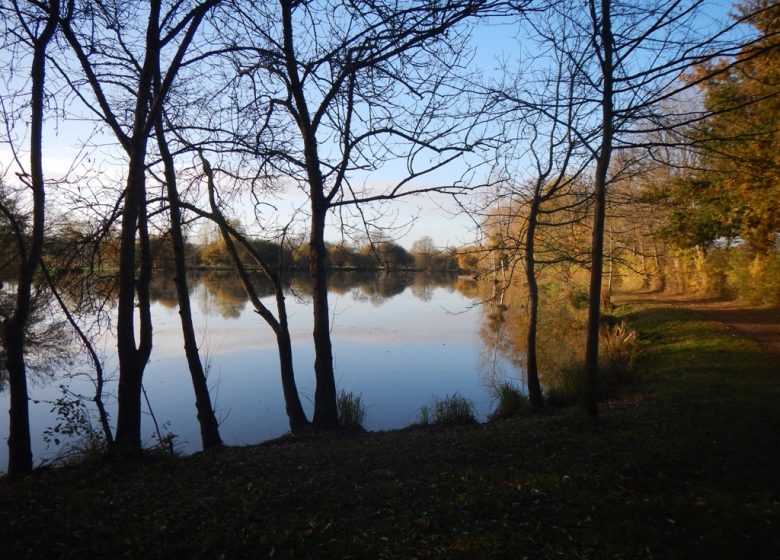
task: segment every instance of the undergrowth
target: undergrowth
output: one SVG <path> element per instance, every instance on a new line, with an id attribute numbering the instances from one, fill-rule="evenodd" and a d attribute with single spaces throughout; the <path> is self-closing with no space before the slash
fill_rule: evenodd
<path id="1" fill-rule="evenodd" d="M 505 418 L 509 418 L 527 409 L 529 405 L 528 398 L 517 385 L 509 381 L 502 381 L 490 387 L 491 395 L 496 404 L 495 408 L 490 417 L 492 419 Z"/>
<path id="2" fill-rule="evenodd" d="M 474 424 L 476 421 L 473 402 L 456 392 L 440 400 L 436 400 L 430 405 L 425 405 L 420 408 L 418 420 L 420 425 L 445 425 Z"/>

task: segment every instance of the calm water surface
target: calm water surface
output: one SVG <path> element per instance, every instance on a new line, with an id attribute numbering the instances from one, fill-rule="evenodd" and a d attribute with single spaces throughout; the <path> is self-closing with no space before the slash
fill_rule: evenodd
<path id="1" fill-rule="evenodd" d="M 375 430 L 397 429 L 415 422 L 421 405 L 456 392 L 473 401 L 480 417 L 488 415 L 492 403 L 487 385 L 496 374 L 517 377 L 519 371 L 499 356 L 483 333 L 484 311 L 471 292 L 470 281 L 453 277 L 382 273 L 358 276 L 342 274 L 331 279 L 330 304 L 336 387 L 361 395 L 367 409 L 367 429 Z M 231 274 L 197 277 L 191 294 L 202 354 L 207 358 L 212 396 L 221 424 L 222 438 L 230 445 L 252 444 L 284 434 L 288 429 L 279 376 L 278 358 L 272 331 L 249 305 Z M 193 393 L 183 351 L 179 319 L 171 283 L 158 284 L 153 309 L 155 346 L 143 381 L 157 422 L 175 436 L 181 452 L 190 453 L 201 449 Z M 311 339 L 311 311 L 304 284 L 291 284 L 287 299 L 293 340 L 296 378 L 306 411 L 311 418 L 315 385 L 313 371 L 314 356 Z M 49 402 L 61 395 L 57 377 L 31 383 L 31 426 L 36 464 L 55 456 L 60 448 L 43 443 L 43 431 L 58 422 Z M 112 337 L 103 340 L 107 372 L 116 370 Z M 145 404 L 144 434 L 149 444 L 153 443 L 154 426 Z M 0 414 L 0 436 L 5 440 L 8 434 L 8 414 Z M 71 381 L 71 388 L 91 395 L 90 387 L 83 381 Z M 116 373 L 106 396 L 113 413 Z M 7 446 L 0 447 L 0 469 L 7 467 Z M 8 411 L 7 391 L 0 394 L 0 409 Z M 264 301 L 273 308 L 271 297 Z"/>

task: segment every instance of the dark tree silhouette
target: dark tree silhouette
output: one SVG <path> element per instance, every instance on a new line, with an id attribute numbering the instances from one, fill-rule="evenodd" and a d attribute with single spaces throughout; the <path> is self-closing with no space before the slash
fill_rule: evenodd
<path id="1" fill-rule="evenodd" d="M 117 313 L 117 345 L 119 364 L 118 406 L 115 448 L 122 453 L 134 454 L 141 452 L 141 411 L 142 379 L 153 345 L 149 290 L 152 271 L 147 204 L 147 160 L 148 142 L 185 56 L 206 13 L 217 4 L 218 0 L 195 1 L 187 11 L 179 2 L 173 2 L 163 14 L 163 0 L 151 0 L 147 7 L 129 6 L 117 1 L 79 3 L 78 9 L 61 21 L 62 29 L 94 96 L 94 102 L 88 101 L 78 88 L 74 91 L 109 128 L 127 155 L 127 178 L 122 196 Z M 136 305 L 138 309 L 139 338 L 136 342 Z M 163 76 L 157 88 L 153 86 L 156 74 Z M 165 70 L 160 71 L 162 59 L 168 61 Z M 142 54 L 137 56 L 130 44 Z M 126 47 L 117 50 L 117 43 Z"/>
<path id="2" fill-rule="evenodd" d="M 478 112 L 453 85 L 461 66 L 459 60 L 465 24 L 473 17 L 506 7 L 504 2 L 446 0 L 358 2 L 341 1 L 301 2 L 281 0 L 275 5 L 237 6 L 226 28 L 243 30 L 239 36 L 227 36 L 224 50 L 239 69 L 240 79 L 251 81 L 251 99 L 244 121 L 256 124 L 256 130 L 246 132 L 259 138 L 256 149 L 278 172 L 302 188 L 309 198 L 309 271 L 311 276 L 316 387 L 313 424 L 318 428 L 337 429 L 338 425 L 327 288 L 328 253 L 324 235 L 331 210 L 383 201 L 435 188 L 413 187 L 413 181 L 461 156 L 477 144 L 474 126 Z M 390 187 L 373 192 L 360 190 L 354 185 L 392 159 L 406 159 L 408 174 Z"/>
<path id="3" fill-rule="evenodd" d="M 4 343 L 10 393 L 9 454 L 8 474 L 12 477 L 32 471 L 32 456 L 30 435 L 26 370 L 25 363 L 25 332 L 31 312 L 31 297 L 34 277 L 40 263 L 44 241 L 46 191 L 42 161 L 42 152 L 47 48 L 56 31 L 61 8 L 58 0 L 50 0 L 44 4 L 12 2 L 11 10 L 18 28 L 10 32 L 32 49 L 32 59 L 30 71 L 30 168 L 21 178 L 31 191 L 33 202 L 30 237 L 4 205 L 0 208 L 5 218 L 10 220 L 14 229 L 21 263 L 17 283 L 15 308 L 4 325 Z"/>

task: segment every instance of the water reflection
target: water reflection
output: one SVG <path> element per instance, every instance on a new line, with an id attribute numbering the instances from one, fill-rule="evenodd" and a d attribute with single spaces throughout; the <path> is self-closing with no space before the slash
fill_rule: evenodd
<path id="1" fill-rule="evenodd" d="M 222 318 L 235 319 L 240 317 L 246 306 L 248 300 L 243 287 L 235 275 L 227 273 L 212 273 L 201 276 L 201 280 L 206 292 L 210 297 L 204 301 L 205 306 L 201 308 L 205 314 L 218 313 Z"/>
<path id="2" fill-rule="evenodd" d="M 378 307 L 410 288 L 411 293 L 420 301 L 430 301 L 435 288 L 453 288 L 464 287 L 475 282 L 458 282 L 458 276 L 450 272 L 370 271 L 336 271 L 329 277 L 329 293 L 337 295 L 349 295 L 357 302 L 368 302 Z M 232 271 L 211 271 L 191 275 L 188 280 L 191 295 L 199 294 L 206 297 L 201 299 L 201 312 L 207 315 L 217 315 L 227 319 L 240 317 L 246 308 L 247 298 L 241 282 Z M 177 296 L 172 276 L 161 270 L 153 279 L 150 288 L 152 302 L 169 309 L 177 308 Z M 310 295 L 310 282 L 306 273 L 299 273 L 284 279 L 285 291 L 305 301 Z M 261 273 L 257 272 L 253 276 L 253 282 L 259 296 L 263 298 L 273 296 L 273 287 Z M 201 283 L 205 291 L 200 290 Z"/>
<path id="3" fill-rule="evenodd" d="M 456 392 L 474 402 L 479 416 L 487 417 L 492 405 L 487 385 L 501 379 L 521 379 L 525 356 L 525 294 L 521 286 L 512 287 L 498 300 L 495 285 L 445 273 L 381 272 L 336 273 L 330 278 L 334 358 L 337 386 L 361 395 L 368 407 L 368 429 L 400 428 L 416 421 L 420 406 Z M 197 273 L 188 278 L 202 350 L 208 357 L 209 379 L 218 416 L 224 420 L 221 430 L 228 444 L 249 444 L 280 435 L 287 430 L 274 334 L 253 311 L 234 272 Z M 191 386 L 183 351 L 173 275 L 159 270 L 151 287 L 156 344 L 143 382 L 158 420 L 179 436 L 185 452 L 197 451 L 199 439 Z M 540 358 L 542 382 L 551 380 L 557 370 L 579 357 L 580 339 L 572 327 L 581 323 L 580 313 L 567 303 L 560 290 L 550 289 L 543 294 L 540 333 Z M 291 275 L 286 282 L 296 376 L 305 407 L 311 407 L 314 385 L 309 279 L 304 275 Z M 113 317 L 114 285 L 105 279 L 73 279 L 63 294 L 85 324 L 98 321 L 97 316 Z M 47 454 L 39 436 L 56 422 L 45 403 L 31 408 L 36 460 Z M 115 345 L 110 328 L 101 328 L 99 340 L 109 372 L 115 368 Z M 59 397 L 60 377 L 38 385 L 31 398 L 42 402 Z M 254 279 L 259 294 L 272 298 L 272 287 L 257 273 Z M 7 413 L 0 415 L 0 437 L 7 437 Z M 114 378 L 106 388 L 109 408 L 116 389 Z M 0 465 L 5 465 L 6 446 L 0 446 Z M 0 408 L 7 410 L 7 396 L 0 393 Z M 81 394 L 91 394 L 87 380 Z M 151 426 L 143 427 L 151 435 Z"/>
<path id="4" fill-rule="evenodd" d="M 518 384 L 525 388 L 524 372 L 527 349 L 527 333 L 528 325 L 527 306 L 528 298 L 527 289 L 519 283 L 512 284 L 508 289 L 502 291 L 488 283 L 473 283 L 471 287 L 479 293 L 478 297 L 485 301 L 479 334 L 483 344 L 481 372 L 486 384 L 493 385 L 506 381 L 515 381 L 512 376 L 517 375 Z M 545 390 L 558 383 L 563 372 L 584 359 L 584 350 L 586 319 L 585 311 L 571 304 L 567 287 L 559 284 L 549 283 L 541 286 L 537 348 L 540 382 Z M 513 366 L 507 369 L 506 364 Z"/>
<path id="5" fill-rule="evenodd" d="M 28 384 L 38 386 L 47 384 L 53 379 L 56 372 L 66 368 L 72 364 L 75 350 L 70 331 L 58 312 L 57 305 L 46 286 L 35 286 L 32 294 L 31 309 L 25 330 L 26 366 Z M 16 283 L 6 281 L 0 285 L 0 337 L 6 336 L 3 331 L 6 318 L 10 317 L 16 305 Z M 5 347 L 0 344 L 0 394 L 7 390 L 8 373 L 5 367 Z"/>

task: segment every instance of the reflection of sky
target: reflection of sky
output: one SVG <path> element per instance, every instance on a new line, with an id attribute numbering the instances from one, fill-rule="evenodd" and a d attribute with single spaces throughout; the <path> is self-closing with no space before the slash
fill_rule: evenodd
<path id="1" fill-rule="evenodd" d="M 419 299 L 408 289 L 378 305 L 351 292 L 330 297 L 330 312 L 335 319 L 332 332 L 337 387 L 361 395 L 367 408 L 367 428 L 375 430 L 400 428 L 416 421 L 420 406 L 457 391 L 475 402 L 479 415 L 486 415 L 490 401 L 480 378 L 479 308 L 468 310 L 470 299 L 447 288 L 431 288 L 432 296 L 427 302 Z M 221 317 L 213 295 L 201 283 L 193 294 L 196 328 L 201 338 L 200 349 L 210 366 L 209 381 L 224 440 L 230 444 L 251 444 L 286 433 L 288 427 L 282 395 L 275 338 L 271 330 L 248 304 L 237 318 Z M 186 452 L 198 451 L 200 443 L 192 389 L 184 355 L 177 310 L 154 304 L 155 343 L 144 384 L 158 421 L 178 437 Z M 288 301 L 298 387 L 307 414 L 312 415 L 314 387 L 310 305 L 290 297 Z M 44 429 L 56 423 L 49 404 L 32 404 L 31 420 L 36 463 L 46 456 L 46 447 L 39 439 Z M 31 386 L 31 398 L 49 400 L 59 397 L 58 382 L 43 387 Z M 147 413 L 144 420 L 145 437 L 150 443 L 154 427 Z M 0 416 L 0 435 L 7 437 L 7 413 Z M 0 464 L 4 470 L 7 460 L 7 446 L 0 448 Z M 106 367 L 109 372 L 116 368 L 115 359 L 108 357 Z M 7 410 L 7 394 L 1 394 L 0 408 Z M 85 383 L 75 384 L 87 395 L 92 391 Z M 111 344 L 106 355 L 114 356 Z M 114 394 L 115 382 L 108 389 Z M 273 306 L 272 298 L 264 301 Z"/>

